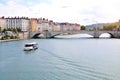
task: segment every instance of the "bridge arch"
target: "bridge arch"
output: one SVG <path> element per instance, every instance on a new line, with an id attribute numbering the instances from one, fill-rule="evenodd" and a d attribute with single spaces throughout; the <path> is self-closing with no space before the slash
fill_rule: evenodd
<path id="1" fill-rule="evenodd" d="M 63 34 L 67 34 L 67 35 L 72 33 L 61 32 L 59 33 L 54 34 L 50 37 L 53 38 L 56 36 L 62 35 Z"/>
<path id="2" fill-rule="evenodd" d="M 112 33 L 108 32 L 104 32 L 104 33 L 99 34 L 99 38 L 104 34 L 109 34 L 110 36 L 110 38 L 114 38 L 114 35 Z M 103 36 L 103 38 L 104 38 L 104 37 Z"/>
<path id="3" fill-rule="evenodd" d="M 37 33 L 33 35 L 32 38 L 40 38 L 44 37 L 44 34 L 42 33 Z"/>
<path id="4" fill-rule="evenodd" d="M 94 36 L 94 38 L 99 38 L 100 35 L 104 33 L 107 33 L 111 35 L 111 38 L 119 38 L 120 36 L 120 32 L 114 31 L 54 31 L 52 32 L 46 31 L 44 32 L 31 32 L 30 34 L 30 38 L 37 37 L 42 34 L 44 35 L 44 38 L 49 38 L 62 34 L 66 33 L 69 34 L 88 34 Z"/>

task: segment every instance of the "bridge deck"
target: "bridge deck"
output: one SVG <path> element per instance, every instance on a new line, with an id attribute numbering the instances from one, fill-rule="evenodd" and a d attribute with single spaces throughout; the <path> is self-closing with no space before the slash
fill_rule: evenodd
<path id="1" fill-rule="evenodd" d="M 117 38 L 120 37 L 120 32 L 116 31 L 56 31 L 52 32 L 46 31 L 47 32 L 43 31 L 45 32 L 34 32 L 30 34 L 30 37 L 32 37 L 37 34 L 44 34 L 45 37 L 54 37 L 54 36 L 66 33 L 71 34 L 76 34 L 74 33 L 79 34 L 88 34 L 94 36 L 96 38 L 100 36 L 100 35 L 104 33 L 108 33 L 113 37 Z"/>

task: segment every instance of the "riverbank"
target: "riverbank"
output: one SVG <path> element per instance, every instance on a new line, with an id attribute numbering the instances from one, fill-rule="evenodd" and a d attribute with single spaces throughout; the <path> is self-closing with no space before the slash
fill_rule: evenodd
<path id="1" fill-rule="evenodd" d="M 9 39 L 7 40 L 0 40 L 0 42 L 6 42 L 15 41 L 24 40 L 26 39 Z"/>
<path id="2" fill-rule="evenodd" d="M 12 39 L 0 40 L 0 42 L 4 42 L 15 41 L 24 40 L 29 39 L 29 33 L 27 32 L 23 32 L 22 34 L 22 32 L 18 34 L 19 39 Z M 1 35 L 1 37 L 2 37 L 2 36 Z M 1 38 L 0 37 L 0 39 L 1 39 Z"/>

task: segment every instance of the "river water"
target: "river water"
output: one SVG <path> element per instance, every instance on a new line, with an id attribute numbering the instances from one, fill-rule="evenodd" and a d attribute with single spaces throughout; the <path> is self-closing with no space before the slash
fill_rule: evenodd
<path id="1" fill-rule="evenodd" d="M 32 39 L 28 40 L 25 40 L 9 42 L 1 42 L 0 45 L 0 80 L 120 80 L 120 39 Z M 34 51 L 27 52 L 23 51 L 24 44 L 28 42 L 33 42 L 33 41 L 37 42 L 39 45 L 39 49 L 38 49 Z"/>

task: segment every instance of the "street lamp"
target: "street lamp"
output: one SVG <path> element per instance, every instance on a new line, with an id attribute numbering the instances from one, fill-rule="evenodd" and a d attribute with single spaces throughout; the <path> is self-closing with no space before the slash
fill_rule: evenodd
<path id="1" fill-rule="evenodd" d="M 98 34 L 97 29 L 97 21 L 95 21 L 95 26 L 94 37 L 97 38 L 98 37 L 97 34 Z"/>

